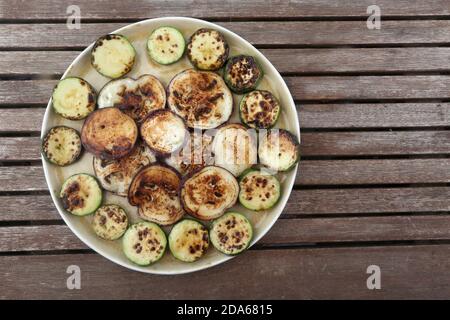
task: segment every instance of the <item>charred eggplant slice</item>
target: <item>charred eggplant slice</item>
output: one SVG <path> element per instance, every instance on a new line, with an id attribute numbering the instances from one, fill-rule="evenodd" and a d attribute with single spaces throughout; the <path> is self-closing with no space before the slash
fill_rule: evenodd
<path id="1" fill-rule="evenodd" d="M 251 224 L 245 216 L 241 214 L 233 212 L 229 212 L 213 222 L 210 231 L 211 242 L 216 249 L 225 254 L 230 255 L 235 255 L 240 253 L 245 250 L 249 246 L 253 236 L 253 229 Z"/>
<path id="2" fill-rule="evenodd" d="M 279 102 L 271 92 L 264 90 L 255 90 L 245 95 L 242 99 L 239 107 L 240 117 L 243 123 L 252 128 L 261 129 L 265 129 L 273 127 L 277 121 L 281 112 L 281 107 Z"/>
<path id="3" fill-rule="evenodd" d="M 169 155 L 182 147 L 189 135 L 183 119 L 169 110 L 156 110 L 149 115 L 142 124 L 140 128 L 141 135 L 146 143 L 153 151 L 162 156 Z"/>
<path id="4" fill-rule="evenodd" d="M 186 212 L 195 217 L 202 220 L 212 220 L 222 215 L 225 211 L 236 203 L 239 191 L 239 186 L 237 181 L 233 175 L 228 171 L 220 167 L 212 166 L 207 166 L 188 177 L 184 180 L 180 193 L 181 201 Z"/>
<path id="5" fill-rule="evenodd" d="M 186 262 L 193 262 L 201 258 L 206 252 L 209 246 L 209 236 L 207 228 L 199 222 L 189 219 L 184 219 L 176 224 L 172 229 L 168 237 L 170 250 L 176 259 Z"/>
<path id="6" fill-rule="evenodd" d="M 255 130 L 247 129 L 243 125 L 236 123 L 221 126 L 217 131 L 217 132 L 212 143 L 212 150 L 215 160 L 215 165 L 222 167 L 230 171 L 233 175 L 238 176 L 244 171 L 257 163 L 257 149 L 256 134 Z"/>
<path id="7" fill-rule="evenodd" d="M 287 130 L 281 129 L 271 129 L 260 136 L 258 153 L 261 164 L 275 171 L 286 171 L 294 167 L 295 164 L 299 161 L 300 157 L 299 143 L 297 138 Z"/>
<path id="8" fill-rule="evenodd" d="M 57 126 L 50 129 L 43 139 L 42 148 L 42 152 L 45 158 L 50 162 L 59 166 L 65 166 L 74 163 L 79 157 L 81 153 L 82 147 L 80 135 L 75 129 L 65 126 Z"/>
<path id="9" fill-rule="evenodd" d="M 224 74 L 224 79 L 227 84 L 232 91 L 238 94 L 245 93 L 255 89 L 264 75 L 263 71 L 254 57 L 246 55 L 239 55 L 230 58 L 227 63 L 225 67 Z"/>
<path id="10" fill-rule="evenodd" d="M 99 108 L 110 107 L 116 107 L 139 123 L 141 123 L 148 115 L 152 111 L 165 108 L 166 100 L 166 94 L 164 86 L 161 83 L 156 77 L 147 74 L 141 76 L 136 80 L 129 78 L 124 78 L 112 80 L 105 85 L 101 90 L 98 97 L 98 104 Z"/>
<path id="11" fill-rule="evenodd" d="M 95 110 L 96 104 L 96 93 L 92 86 L 85 80 L 75 77 L 68 77 L 58 82 L 53 91 L 52 98 L 52 105 L 55 112 L 64 118 L 72 120 L 80 120 L 86 118 L 89 114 Z"/>
<path id="12" fill-rule="evenodd" d="M 239 200 L 242 205 L 248 209 L 257 211 L 269 209 L 276 204 L 280 196 L 280 192 L 281 188 L 278 179 L 274 176 L 267 173 L 262 170 L 249 169 L 248 171 L 244 173 L 240 179 L 239 184 L 240 187 Z"/>
<path id="13" fill-rule="evenodd" d="M 83 174 L 76 174 L 68 178 L 63 184 L 59 196 L 61 198 L 64 209 L 74 215 L 81 216 L 87 215 L 95 212 L 102 202 L 102 191 L 96 179 L 91 175 L 81 173 Z"/>
<path id="14" fill-rule="evenodd" d="M 169 225 L 174 223 L 181 219 L 184 214 L 184 211 L 181 205 L 178 193 L 180 186 L 181 179 L 176 170 L 168 166 L 154 164 L 143 168 L 135 176 L 130 186 L 128 194 L 128 200 L 131 205 L 138 206 L 138 214 L 142 219 L 155 222 L 161 225 Z"/>
<path id="15" fill-rule="evenodd" d="M 105 160 L 95 157 L 93 160 L 93 166 L 95 174 L 104 189 L 111 192 L 115 193 L 120 196 L 127 196 L 129 187 L 133 178 L 138 171 L 145 166 L 155 162 L 156 158 L 153 152 L 143 143 L 139 142 L 130 154 L 122 158 L 115 160 Z"/>
<path id="16" fill-rule="evenodd" d="M 188 69 L 176 75 L 171 81 L 168 87 L 168 104 L 170 109 L 184 119 L 190 128 L 209 129 L 217 127 L 229 119 L 233 110 L 233 98 L 232 94 L 221 77 L 215 73 L 211 72 L 204 72 Z"/>
<path id="17" fill-rule="evenodd" d="M 157 224 L 149 222 L 141 222 L 134 224 L 126 231 L 122 241 L 123 250 L 126 257 L 135 264 L 142 266 L 147 266 L 157 261 L 162 258 L 167 246 L 167 239 L 165 233 Z"/>
<path id="18" fill-rule="evenodd" d="M 190 37 L 187 48 L 187 55 L 192 64 L 197 68 L 203 70 L 209 70 L 211 71 L 220 69 L 227 60 L 229 53 L 229 46 L 222 34 L 216 30 L 205 28 L 203 28 L 198 30 Z"/>
<path id="19" fill-rule="evenodd" d="M 87 118 L 82 128 L 81 135 L 82 142 L 85 149 L 101 159 L 110 160 L 118 159 L 127 155 L 132 151 L 138 136 L 138 130 L 136 124 L 133 119 L 123 113 L 117 108 L 110 107 L 108 108 L 98 109 Z"/>
<path id="20" fill-rule="evenodd" d="M 122 35 L 116 34 L 109 34 L 99 38 L 94 45 L 91 52 L 91 64 L 100 74 L 113 79 L 118 78 L 129 72 L 134 64 L 136 53 L 134 48 L 127 38 Z"/>
<path id="21" fill-rule="evenodd" d="M 117 205 L 110 204 L 102 206 L 96 210 L 92 223 L 93 229 L 96 234 L 101 238 L 107 240 L 115 240 L 120 238 L 124 234 L 127 229 L 128 225 L 128 218 L 126 213 L 124 209 Z"/>
<path id="22" fill-rule="evenodd" d="M 156 29 L 152 32 L 147 42 L 147 50 L 151 58 L 156 62 L 160 64 L 166 65 L 171 64 L 179 60 L 183 55 L 185 48 L 185 41 L 183 36 L 181 32 L 177 29 L 173 27 L 165 26 Z"/>

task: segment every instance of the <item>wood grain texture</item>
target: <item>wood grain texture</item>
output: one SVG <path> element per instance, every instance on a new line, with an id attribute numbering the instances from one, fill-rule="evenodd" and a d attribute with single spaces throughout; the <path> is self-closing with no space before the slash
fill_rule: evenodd
<path id="1" fill-rule="evenodd" d="M 0 118 L 3 121 L 0 121 L 0 132 L 9 132 L 13 133 L 28 132 L 32 132 L 36 133 L 41 131 L 42 123 L 45 111 L 45 108 L 0 108 Z"/>

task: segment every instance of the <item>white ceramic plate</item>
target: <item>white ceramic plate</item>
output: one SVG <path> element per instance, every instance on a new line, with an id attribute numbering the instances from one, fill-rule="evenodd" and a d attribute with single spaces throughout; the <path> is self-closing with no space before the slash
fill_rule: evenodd
<path id="1" fill-rule="evenodd" d="M 238 54 L 248 54 L 256 57 L 266 74 L 257 88 L 270 90 L 280 101 L 282 106 L 282 114 L 276 126 L 289 130 L 300 138 L 299 122 L 294 102 L 284 81 L 272 64 L 256 49 L 248 42 L 236 34 L 218 25 L 197 19 L 178 17 L 167 17 L 147 20 L 132 24 L 112 32 L 123 34 L 131 41 L 137 52 L 137 58 L 132 71 L 125 76 L 136 78 L 142 74 L 151 74 L 159 78 L 162 82 L 166 86 L 174 75 L 183 70 L 192 67 L 187 58 L 183 57 L 180 61 L 168 66 L 162 66 L 155 63 L 149 58 L 146 49 L 146 42 L 149 35 L 155 28 L 166 25 L 178 28 L 183 33 L 186 40 L 196 30 L 203 27 L 213 28 L 223 33 L 230 47 L 230 56 Z M 150 266 L 144 267 L 138 266 L 129 261 L 124 255 L 121 249 L 121 240 L 113 241 L 103 240 L 97 237 L 91 227 L 91 216 L 83 217 L 78 217 L 65 212 L 58 197 L 59 191 L 64 180 L 72 174 L 83 172 L 93 174 L 92 161 L 92 155 L 84 151 L 82 158 L 72 165 L 65 167 L 58 167 L 47 162 L 43 158 L 43 164 L 45 175 L 54 203 L 63 219 L 70 228 L 84 243 L 97 252 L 112 261 L 127 268 L 142 272 L 158 274 L 181 274 L 201 270 L 224 262 L 232 258 L 216 251 L 211 244 L 205 256 L 193 263 L 184 263 L 175 259 L 168 250 L 160 261 Z M 254 225 L 254 237 L 252 245 L 265 235 L 275 222 L 284 208 L 291 192 L 294 183 L 297 167 L 287 173 L 279 176 L 282 183 L 282 197 L 276 206 L 269 210 L 261 212 L 253 212 L 238 205 L 231 209 L 245 214 Z M 101 75 L 91 67 L 90 59 L 91 43 L 72 63 L 62 77 L 77 76 L 87 80 L 98 92 L 109 79 Z M 41 133 L 42 137 L 51 127 L 58 125 L 66 125 L 80 130 L 84 121 L 72 121 L 64 119 L 56 114 L 52 109 L 50 99 L 44 117 Z M 129 205 L 125 197 L 120 197 L 105 191 L 103 204 L 115 203 L 120 205 L 128 212 L 131 222 L 136 222 L 140 220 L 137 215 L 137 208 Z M 239 122 L 236 107 L 230 122 Z M 242 96 L 234 95 L 236 104 Z"/>

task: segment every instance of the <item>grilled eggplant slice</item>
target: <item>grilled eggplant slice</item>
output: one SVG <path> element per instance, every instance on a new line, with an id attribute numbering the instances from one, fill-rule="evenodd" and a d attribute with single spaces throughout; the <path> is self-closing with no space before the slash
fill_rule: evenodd
<path id="1" fill-rule="evenodd" d="M 244 173 L 240 179 L 239 184 L 240 187 L 239 198 L 240 203 L 245 207 L 251 210 L 259 211 L 268 209 L 274 206 L 277 202 L 280 196 L 280 183 L 276 177 L 261 170 L 250 169 Z"/>
<path id="2" fill-rule="evenodd" d="M 260 136 L 260 140 L 259 144 L 258 153 L 261 164 L 275 171 L 286 171 L 294 167 L 297 162 L 299 161 L 300 157 L 299 143 L 296 137 L 288 131 L 283 129 L 271 129 Z"/>
<path id="3" fill-rule="evenodd" d="M 224 74 L 224 79 L 227 84 L 232 91 L 238 94 L 245 93 L 255 89 L 263 77 L 263 71 L 254 57 L 246 55 L 238 55 L 230 58 L 227 63 L 225 67 Z"/>
<path id="4" fill-rule="evenodd" d="M 80 120 L 86 118 L 89 114 L 95 110 L 96 102 L 96 93 L 92 86 L 85 80 L 77 77 L 68 77 L 58 82 L 53 91 L 52 98 L 52 105 L 55 112 L 65 118 L 72 120 Z"/>
<path id="5" fill-rule="evenodd" d="M 185 41 L 183 36 L 181 32 L 177 29 L 173 27 L 165 26 L 156 29 L 152 32 L 147 42 L 147 50 L 151 58 L 156 62 L 160 64 L 166 65 L 171 64 L 179 60 L 183 55 L 185 48 Z"/>
<path id="6" fill-rule="evenodd" d="M 203 28 L 196 31 L 190 38 L 187 48 L 187 55 L 192 64 L 197 68 L 203 70 L 209 70 L 211 71 L 220 69 L 227 60 L 229 53 L 229 46 L 222 34 L 216 30 L 205 28 Z"/>
<path id="7" fill-rule="evenodd" d="M 165 233 L 157 224 L 149 222 L 138 222 L 140 223 L 133 224 L 126 232 L 123 238 L 122 243 L 124 253 L 127 258 L 134 263 L 141 266 L 147 266 L 157 261 L 162 258 L 167 246 L 167 239 Z"/>
<path id="8" fill-rule="evenodd" d="M 124 209 L 117 205 L 111 204 L 102 206 L 96 210 L 92 223 L 93 229 L 98 236 L 103 239 L 108 240 L 115 240 L 120 238 L 124 234 L 127 229 L 128 225 L 128 218 L 126 213 Z"/>
<path id="9" fill-rule="evenodd" d="M 226 169 L 236 176 L 238 176 L 244 171 L 257 163 L 257 150 L 256 133 L 254 130 L 245 128 L 242 124 L 234 123 L 221 126 L 217 132 L 212 143 L 212 149 L 215 159 L 215 165 L 220 166 Z"/>
<path id="10" fill-rule="evenodd" d="M 128 194 L 128 200 L 131 205 L 138 206 L 138 214 L 142 219 L 155 222 L 161 225 L 169 225 L 174 223 L 181 219 L 184 214 L 178 193 L 180 186 L 181 179 L 176 170 L 168 166 L 154 164 L 143 168 L 135 176 L 130 186 Z"/>
<path id="11" fill-rule="evenodd" d="M 204 255 L 209 246 L 209 237 L 207 228 L 199 222 L 189 219 L 184 219 L 176 224 L 172 229 L 168 237 L 170 250 L 176 259 L 186 262 L 194 262 Z"/>
<path id="12" fill-rule="evenodd" d="M 107 83 L 101 90 L 98 97 L 98 104 L 99 108 L 110 107 L 116 107 L 139 123 L 141 123 L 148 115 L 152 111 L 165 108 L 166 100 L 166 95 L 165 88 L 157 78 L 148 74 L 140 76 L 137 80 L 130 78 L 124 78 L 113 80 Z"/>
<path id="13" fill-rule="evenodd" d="M 143 142 L 139 142 L 130 154 L 117 160 L 105 160 L 95 157 L 94 156 L 93 163 L 94 171 L 103 188 L 108 191 L 115 193 L 120 196 L 127 196 L 128 190 L 132 180 L 136 173 L 143 167 L 152 163 L 156 162 L 156 158 L 154 154 Z"/>
<path id="14" fill-rule="evenodd" d="M 96 179 L 92 175 L 81 173 L 83 174 L 76 174 L 68 178 L 63 184 L 59 196 L 61 198 L 64 209 L 74 215 L 81 216 L 87 215 L 95 212 L 102 202 L 102 191 Z"/>
<path id="15" fill-rule="evenodd" d="M 50 129 L 43 140 L 42 147 L 42 153 L 47 160 L 52 163 L 59 166 L 65 166 L 74 163 L 79 157 L 81 153 L 82 147 L 80 135 L 75 129 L 65 126 L 57 126 Z"/>
<path id="16" fill-rule="evenodd" d="M 138 136 L 138 130 L 136 124 L 133 119 L 123 113 L 117 108 L 110 107 L 108 108 L 98 109 L 87 118 L 82 128 L 81 135 L 82 142 L 85 149 L 101 159 L 110 160 L 118 159 L 127 155 L 132 151 Z"/>
<path id="17" fill-rule="evenodd" d="M 239 107 L 240 117 L 243 123 L 252 128 L 261 129 L 265 129 L 273 127 L 277 121 L 281 112 L 281 107 L 278 101 L 271 92 L 264 90 L 255 90 L 245 95 L 242 99 Z"/>
<path id="18" fill-rule="evenodd" d="M 239 191 L 239 186 L 234 176 L 228 171 L 222 168 L 214 166 L 207 166 L 202 169 L 185 178 L 180 193 L 181 201 L 186 212 L 195 217 L 202 220 L 212 220 L 222 215 L 225 211 L 236 203 Z"/>
<path id="19" fill-rule="evenodd" d="M 253 236 L 253 229 L 251 224 L 245 216 L 241 214 L 233 212 L 229 212 L 213 222 L 210 231 L 211 242 L 216 249 L 227 255 L 235 255 L 240 253 L 245 250 L 249 246 Z"/>
<path id="20" fill-rule="evenodd" d="M 233 98 L 232 94 L 221 77 L 213 72 L 202 72 L 191 69 L 188 69 L 176 75 L 171 81 L 168 87 L 168 104 L 171 110 L 182 117 L 190 128 L 209 129 L 217 127 L 229 119 L 233 110 Z"/>
<path id="21" fill-rule="evenodd" d="M 113 79 L 121 77 L 130 71 L 134 65 L 136 53 L 134 48 L 127 38 L 122 35 L 116 34 L 109 34 L 99 38 L 94 45 L 91 52 L 91 64 L 100 74 Z"/>
<path id="22" fill-rule="evenodd" d="M 181 148 L 184 144 L 189 134 L 182 118 L 169 110 L 156 110 L 149 115 L 142 124 L 140 128 L 141 136 L 149 147 L 158 154 L 163 156 L 167 156 Z"/>

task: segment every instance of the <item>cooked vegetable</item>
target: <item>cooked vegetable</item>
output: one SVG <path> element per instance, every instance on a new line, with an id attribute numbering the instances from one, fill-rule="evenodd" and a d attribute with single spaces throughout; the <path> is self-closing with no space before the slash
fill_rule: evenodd
<path id="1" fill-rule="evenodd" d="M 64 126 L 57 126 L 50 129 L 43 139 L 42 147 L 42 151 L 46 159 L 50 162 L 59 166 L 65 166 L 74 163 L 79 157 L 81 153 L 82 147 L 80 135 L 75 129 Z"/>
<path id="2" fill-rule="evenodd" d="M 123 238 L 122 245 L 125 256 L 134 263 L 141 266 L 147 266 L 161 259 L 167 247 L 167 239 L 165 234 L 161 228 L 154 223 L 148 222 L 138 222 L 140 223 L 133 224 L 126 232 Z"/>
<path id="3" fill-rule="evenodd" d="M 258 152 L 260 163 L 265 166 L 276 171 L 286 171 L 292 168 L 298 161 L 300 157 L 299 143 L 296 137 L 288 131 L 283 129 L 272 129 L 260 136 L 260 140 Z"/>
<path id="4" fill-rule="evenodd" d="M 59 197 L 61 198 L 64 209 L 73 214 L 78 216 L 82 216 L 90 214 L 96 211 L 101 204 L 102 200 L 102 191 L 96 179 L 92 175 L 82 173 L 73 175 L 64 182 L 61 189 Z"/>
<path id="5" fill-rule="evenodd" d="M 276 177 L 260 170 L 250 169 L 245 173 L 244 173 L 239 182 L 240 189 L 239 196 L 239 200 L 242 205 L 248 209 L 257 211 L 269 209 L 275 205 L 280 197 L 280 183 Z"/>
<path id="6" fill-rule="evenodd" d="M 120 206 L 111 204 L 112 205 L 105 205 L 96 210 L 94 217 L 92 221 L 92 225 L 95 233 L 101 238 L 107 240 L 115 240 L 120 238 L 124 234 L 127 229 L 128 225 L 128 218 L 126 212 Z"/>
<path id="7" fill-rule="evenodd" d="M 123 35 L 115 34 L 109 34 L 99 38 L 94 45 L 91 52 L 91 65 L 101 74 L 110 78 L 118 78 L 124 75 L 130 71 L 135 61 L 136 52 L 131 43 Z"/>
<path id="8" fill-rule="evenodd" d="M 253 231 L 252 226 L 247 218 L 241 214 L 232 212 L 226 214 L 214 221 L 210 230 L 210 236 L 211 242 L 216 249 L 228 255 L 233 255 L 238 254 L 248 248 L 253 236 Z"/>
<path id="9" fill-rule="evenodd" d="M 254 57 L 246 55 L 239 55 L 230 58 L 227 63 L 225 67 L 224 74 L 224 79 L 227 84 L 232 91 L 239 94 L 245 93 L 255 89 L 263 77 L 263 71 Z"/>
<path id="10" fill-rule="evenodd" d="M 153 112 L 145 119 L 140 128 L 141 136 L 150 148 L 158 154 L 163 155 L 169 155 L 173 152 L 181 148 L 187 139 L 189 134 L 182 118 L 169 110 L 166 109 L 162 110 L 157 110 Z"/>
<path id="11" fill-rule="evenodd" d="M 142 219 L 155 222 L 162 225 L 169 225 L 174 223 L 181 219 L 184 214 L 178 193 L 181 180 L 179 175 L 176 170 L 168 166 L 154 164 L 143 168 L 135 176 L 130 186 L 128 194 L 128 200 L 131 205 L 138 206 L 138 214 Z"/>
<path id="12" fill-rule="evenodd" d="M 156 159 L 153 153 L 143 142 L 139 142 L 130 154 L 122 158 L 115 160 L 106 160 L 94 157 L 93 162 L 94 171 L 102 187 L 106 190 L 117 194 L 120 196 L 127 196 L 129 187 L 133 178 L 140 169 L 149 164 L 154 163 Z"/>
<path id="13" fill-rule="evenodd" d="M 278 119 L 281 112 L 281 107 L 278 101 L 273 94 L 265 90 L 256 90 L 249 93 L 242 98 L 239 109 L 241 120 L 248 126 L 252 128 L 260 129 L 273 127 Z"/>
<path id="14" fill-rule="evenodd" d="M 212 29 L 203 28 L 198 30 L 190 37 L 187 48 L 187 55 L 192 64 L 197 68 L 203 70 L 217 70 L 221 68 L 228 58 L 229 52 L 229 47 L 225 39 L 221 33 Z"/>
<path id="15" fill-rule="evenodd" d="M 204 255 L 209 246 L 209 237 L 207 228 L 198 222 L 190 219 L 184 219 L 176 224 L 172 229 L 168 237 L 170 249 L 175 258 L 185 262 L 194 262 Z"/>
<path id="16" fill-rule="evenodd" d="M 53 91 L 52 98 L 52 105 L 55 112 L 65 118 L 72 120 L 80 120 L 86 118 L 89 114 L 95 110 L 96 102 L 96 93 L 92 86 L 86 81 L 80 78 L 74 77 L 68 77 L 58 82 Z"/>
<path id="17" fill-rule="evenodd" d="M 160 64 L 166 65 L 171 64 L 179 60 L 182 56 L 184 52 L 185 46 L 185 41 L 183 36 L 179 30 L 173 27 L 164 26 L 156 29 L 152 32 L 147 42 L 147 49 L 150 56 L 154 61 Z"/>
<path id="18" fill-rule="evenodd" d="M 192 128 L 207 129 L 215 128 L 229 119 L 233 110 L 233 98 L 232 94 L 221 77 L 215 73 L 211 72 L 202 72 L 191 69 L 188 69 L 176 75 L 171 81 L 168 87 L 168 104 L 171 110 L 181 116 L 186 122 L 188 127 Z"/>
<path id="19" fill-rule="evenodd" d="M 207 166 L 185 179 L 182 185 L 180 195 L 183 206 L 186 212 L 195 217 L 202 220 L 212 220 L 222 215 L 225 211 L 236 203 L 239 191 L 239 186 L 234 176 L 229 172 L 222 168 L 214 166 Z"/>
<path id="20" fill-rule="evenodd" d="M 108 108 L 99 109 L 93 113 L 86 119 L 81 132 L 81 138 L 84 148 L 98 158 L 109 160 L 118 159 L 127 155 L 132 151 L 138 136 L 138 130 L 136 124 L 133 119 L 123 113 L 117 108 L 110 107 Z"/>
<path id="21" fill-rule="evenodd" d="M 218 130 L 214 138 L 212 145 L 212 149 L 215 160 L 215 165 L 222 167 L 226 169 L 236 176 L 238 176 L 245 170 L 257 163 L 257 153 L 256 132 L 249 130 L 242 125 L 237 123 L 222 125 Z"/>
<path id="22" fill-rule="evenodd" d="M 101 90 L 98 97 L 98 104 L 99 108 L 110 107 L 116 107 L 139 123 L 143 121 L 148 115 L 152 111 L 165 108 L 166 98 L 165 88 L 156 77 L 147 74 L 141 76 L 135 80 L 131 78 L 124 78 L 112 80 L 105 85 Z"/>

